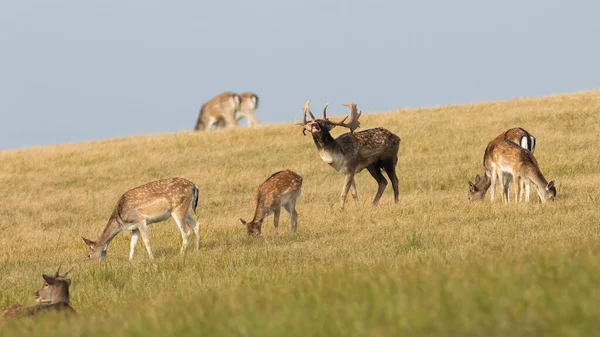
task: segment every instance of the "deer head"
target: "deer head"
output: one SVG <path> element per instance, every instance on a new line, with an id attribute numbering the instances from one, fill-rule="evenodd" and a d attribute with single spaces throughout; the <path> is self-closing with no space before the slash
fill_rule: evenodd
<path id="1" fill-rule="evenodd" d="M 296 123 L 296 125 L 303 126 L 303 135 L 307 131 L 314 133 L 322 132 L 321 130 L 329 131 L 336 126 L 340 126 L 348 128 L 352 134 L 356 128 L 358 128 L 360 124 L 358 120 L 362 113 L 357 111 L 356 104 L 342 104 L 350 108 L 350 114 L 339 122 L 334 122 L 328 119 L 326 115 L 326 111 L 329 104 L 326 104 L 323 111 L 323 118 L 315 118 L 309 106 L 311 100 L 308 100 L 303 107 L 303 123 Z M 308 123 L 307 119 L 307 113 L 311 116 L 312 120 Z M 350 117 L 350 121 L 347 123 L 344 122 Z"/>
<path id="2" fill-rule="evenodd" d="M 62 275 L 59 274 L 61 265 L 59 265 L 58 269 L 53 276 L 41 274 L 45 281 L 41 288 L 34 294 L 37 303 L 56 303 L 63 302 L 70 303 L 69 288 L 72 280 L 65 278 L 72 269 L 70 269 Z"/>
<path id="3" fill-rule="evenodd" d="M 489 187 L 489 180 L 487 177 L 481 178 L 479 174 L 475 178 L 475 183 L 469 182 L 469 193 L 468 197 L 469 201 L 481 201 L 484 197 L 488 187 Z"/>
<path id="4" fill-rule="evenodd" d="M 89 258 L 97 260 L 102 261 L 105 259 L 106 255 L 106 251 L 105 247 L 102 247 L 99 245 L 94 241 L 82 237 L 83 240 L 86 245 L 90 248 L 89 257 Z"/>
<path id="5" fill-rule="evenodd" d="M 240 218 L 240 222 L 247 227 L 247 232 L 249 236 L 254 235 L 259 236 L 261 235 L 261 231 L 263 219 L 262 219 L 258 221 L 252 221 L 248 222 Z"/>

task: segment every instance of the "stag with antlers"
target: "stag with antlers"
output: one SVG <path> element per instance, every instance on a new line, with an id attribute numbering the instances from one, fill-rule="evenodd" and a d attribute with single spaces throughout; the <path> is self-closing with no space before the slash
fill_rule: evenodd
<path id="1" fill-rule="evenodd" d="M 69 288 L 72 281 L 66 277 L 72 269 L 72 268 L 60 276 L 60 270 L 61 266 L 59 266 L 57 271 L 53 276 L 42 274 L 44 282 L 41 288 L 34 294 L 35 296 L 37 305 L 28 307 L 24 307 L 19 304 L 13 305 L 4 310 L 1 316 L 11 318 L 33 316 L 45 312 L 59 312 L 69 314 L 76 313 L 70 304 Z"/>
<path id="2" fill-rule="evenodd" d="M 328 164 L 345 175 L 345 181 L 341 195 L 341 205 L 343 209 L 348 192 L 350 191 L 357 206 L 359 206 L 359 200 L 354 175 L 366 168 L 378 183 L 378 190 L 373 201 L 374 205 L 378 203 L 387 185 L 387 181 L 383 175 L 382 170 L 386 172 L 392 184 L 395 202 L 399 201 L 398 180 L 395 170 L 398 159 L 398 153 L 400 142 L 400 138 L 388 130 L 381 128 L 375 128 L 358 132 L 354 132 L 360 125 L 358 119 L 362 114 L 358 112 L 356 104 L 343 104 L 350 108 L 350 114 L 339 122 L 330 121 L 326 116 L 327 104 L 323 111 L 323 118 L 315 118 L 309 107 L 310 99 L 303 106 L 303 122 L 298 124 L 303 126 L 303 135 L 306 130 L 310 132 L 321 158 Z M 351 132 L 345 133 L 334 139 L 329 132 L 336 126 L 347 127 Z M 307 113 L 311 116 L 312 120 L 307 122 Z"/>

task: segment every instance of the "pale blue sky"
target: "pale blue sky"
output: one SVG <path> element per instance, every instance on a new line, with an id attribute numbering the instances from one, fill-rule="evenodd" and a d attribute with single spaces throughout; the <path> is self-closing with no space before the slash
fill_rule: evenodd
<path id="1" fill-rule="evenodd" d="M 487 1 L 466 0 L 444 1 L 297 1 L 257 0 L 242 1 L 3 1 L 0 5 L 0 149 L 6 149 L 152 133 L 167 133 L 193 129 L 201 103 L 223 91 L 254 91 L 261 97 L 257 117 L 264 123 L 290 122 L 301 118 L 301 107 L 306 99 L 312 98 L 315 109 L 330 101 L 332 114 L 345 112 L 339 104 L 354 101 L 364 112 L 555 94 L 598 88 L 600 79 L 600 1 L 523 0 Z"/>

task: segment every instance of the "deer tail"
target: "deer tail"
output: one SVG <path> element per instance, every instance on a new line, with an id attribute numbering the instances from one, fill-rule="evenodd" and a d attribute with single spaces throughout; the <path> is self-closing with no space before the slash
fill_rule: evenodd
<path id="1" fill-rule="evenodd" d="M 194 184 L 193 195 L 193 210 L 195 215 L 197 215 L 196 210 L 198 203 L 198 197 L 199 191 L 197 186 L 195 185 Z"/>

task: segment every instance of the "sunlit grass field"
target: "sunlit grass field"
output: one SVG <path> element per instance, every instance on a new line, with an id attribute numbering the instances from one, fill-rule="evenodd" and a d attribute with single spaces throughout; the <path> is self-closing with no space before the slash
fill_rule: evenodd
<path id="1" fill-rule="evenodd" d="M 41 274 L 73 266 L 71 296 L 77 317 L 50 316 L 0 321 L 0 336 L 319 336 L 587 336 L 600 335 L 600 90 L 542 98 L 371 113 L 362 105 L 361 129 L 383 126 L 401 137 L 399 160 L 400 202 L 395 205 L 390 184 L 377 207 L 370 206 L 378 185 L 365 169 L 356 178 L 362 207 L 355 207 L 350 195 L 344 211 L 338 205 L 344 177 L 321 160 L 309 135 L 303 137 L 299 125 L 273 125 L 205 133 L 183 132 L 0 152 L 0 310 L 14 303 L 34 305 L 32 293 L 42 285 Z M 180 255 L 181 236 L 173 220 L 151 225 L 150 241 L 156 260 L 150 261 L 140 239 L 133 262 L 128 261 L 130 232 L 119 234 L 110 245 L 106 262 L 90 262 L 81 236 L 96 240 L 122 192 L 150 181 L 175 176 L 188 178 L 200 187 L 198 214 L 202 238 L 199 252 L 190 245 L 185 255 Z M 467 201 L 468 181 L 483 173 L 482 158 L 487 143 L 502 131 L 521 125 L 537 138 L 536 157 L 547 180 L 555 180 L 558 192 L 554 202 L 505 205 L 488 200 L 472 204 Z M 275 233 L 271 216 L 266 220 L 261 238 L 249 238 L 238 218 L 252 218 L 251 194 L 271 173 L 288 168 L 304 177 L 303 192 L 297 206 L 300 215 L 297 234 L 289 233 L 289 215 L 283 210 L 279 233 Z M 332 106 L 330 114 L 344 115 L 347 109 Z M 303 101 L 294 109 L 300 120 Z M 347 130 L 334 129 L 336 136 Z"/>

